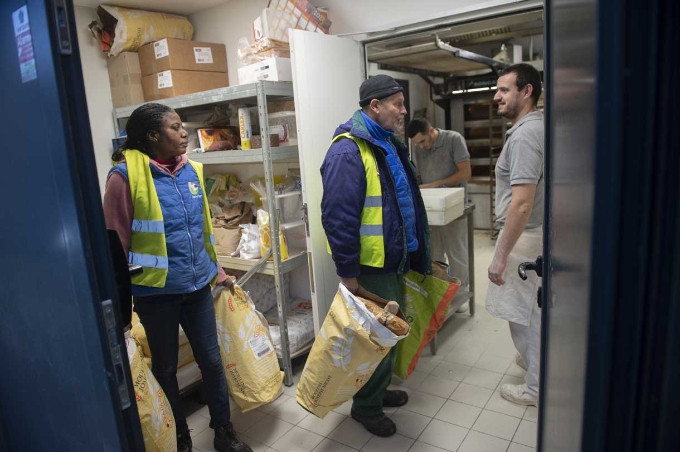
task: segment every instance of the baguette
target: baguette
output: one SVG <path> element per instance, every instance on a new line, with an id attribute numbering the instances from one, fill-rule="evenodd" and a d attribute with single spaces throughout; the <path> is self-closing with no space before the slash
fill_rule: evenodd
<path id="1" fill-rule="evenodd" d="M 399 308 L 399 306 L 397 302 L 393 301 L 389 301 L 385 307 L 384 310 L 394 315 L 397 315 Z"/>
<path id="2" fill-rule="evenodd" d="M 409 324 L 405 321 L 390 312 L 382 308 L 375 303 L 362 297 L 356 297 L 364 303 L 367 308 L 378 320 L 382 324 L 395 334 L 400 335 L 406 335 L 409 331 Z M 395 304 L 398 312 L 398 304 L 395 302 L 389 302 L 386 308 L 393 309 Z"/>

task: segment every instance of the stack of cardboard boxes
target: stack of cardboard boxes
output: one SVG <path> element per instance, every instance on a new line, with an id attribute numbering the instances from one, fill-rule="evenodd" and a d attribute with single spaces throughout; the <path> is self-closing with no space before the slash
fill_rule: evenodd
<path id="1" fill-rule="evenodd" d="M 251 52 L 247 53 L 244 59 L 240 57 L 238 75 L 240 84 L 251 83 L 259 80 L 282 81 L 292 81 L 292 72 L 289 43 L 289 29 L 299 29 L 317 33 L 329 34 L 331 23 L 326 13 L 317 9 L 306 0 L 271 0 L 268 7 L 264 9 L 252 24 L 252 34 L 255 42 L 251 47 Z"/>
<path id="2" fill-rule="evenodd" d="M 138 54 L 135 52 L 124 52 L 114 57 L 111 57 L 107 60 L 113 106 L 116 108 L 137 104 L 144 102 L 144 98 L 142 88 L 142 76 Z"/>
<path id="3" fill-rule="evenodd" d="M 229 86 L 227 71 L 226 47 L 222 44 L 180 40 L 168 38 L 140 47 L 139 52 L 139 57 L 142 76 L 142 85 L 145 101 L 150 101 Z"/>
<path id="4" fill-rule="evenodd" d="M 113 105 L 115 108 L 229 86 L 225 45 L 167 38 L 141 47 L 138 52 L 124 52 L 115 57 L 109 58 L 108 65 Z"/>

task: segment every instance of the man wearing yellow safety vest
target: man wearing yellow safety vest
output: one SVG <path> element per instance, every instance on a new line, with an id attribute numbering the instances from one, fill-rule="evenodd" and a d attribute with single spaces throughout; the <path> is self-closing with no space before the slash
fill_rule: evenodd
<path id="1" fill-rule="evenodd" d="M 402 87 L 390 76 L 378 75 L 364 82 L 360 88 L 360 107 L 349 121 L 338 127 L 321 168 L 324 193 L 322 201 L 322 220 L 338 276 L 351 292 L 356 292 L 360 286 L 388 300 L 394 300 L 404 306 L 403 275 L 411 269 L 424 274 L 431 273 L 429 250 L 429 228 L 414 169 L 409 161 L 407 148 L 394 134 L 406 114 Z M 400 407 L 408 402 L 407 392 L 387 390 L 391 380 L 396 351 L 395 346 L 382 361 L 372 376 L 354 397 L 351 416 L 373 434 L 385 437 L 396 434 L 396 424 L 383 413 L 383 407 Z"/>

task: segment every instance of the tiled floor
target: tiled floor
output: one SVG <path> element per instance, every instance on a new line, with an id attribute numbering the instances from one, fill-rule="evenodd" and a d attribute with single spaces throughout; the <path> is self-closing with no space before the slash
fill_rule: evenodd
<path id="1" fill-rule="evenodd" d="M 515 405 L 501 398 L 499 390 L 502 383 L 521 383 L 524 371 L 514 363 L 515 352 L 506 322 L 491 317 L 483 307 L 487 286 L 486 272 L 493 254 L 493 244 L 485 231 L 477 231 L 475 235 L 475 272 L 477 284 L 477 311 L 475 316 L 456 314 L 441 330 L 438 337 L 439 349 L 436 356 L 431 355 L 428 347 L 421 358 L 416 370 L 406 382 L 394 377 L 392 387 L 406 390 L 410 397 L 409 403 L 402 408 L 385 410 L 397 425 L 397 435 L 390 438 L 375 437 L 349 417 L 350 403 L 346 403 L 321 420 L 303 410 L 295 401 L 295 386 L 285 389 L 284 394 L 272 404 L 244 414 L 235 409 L 232 413 L 232 420 L 241 437 L 257 452 L 351 452 L 360 450 L 370 452 L 527 452 L 535 450 L 537 410 Z M 209 414 L 206 407 L 186 407 L 191 414 L 188 418 L 194 441 L 194 451 L 212 452 L 213 431 L 208 427 Z M 296 370 L 296 380 L 302 369 Z"/>

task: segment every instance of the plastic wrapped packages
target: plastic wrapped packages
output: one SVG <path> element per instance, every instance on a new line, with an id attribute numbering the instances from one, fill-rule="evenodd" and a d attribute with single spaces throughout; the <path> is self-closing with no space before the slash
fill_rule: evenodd
<path id="1" fill-rule="evenodd" d="M 329 311 L 314 342 L 298 385 L 296 400 L 301 406 L 319 418 L 323 418 L 331 411 L 353 397 L 370 378 L 379 364 L 392 347 L 405 337 L 397 335 L 381 324 L 361 301 L 340 284 Z"/>
<path id="2" fill-rule="evenodd" d="M 201 127 L 196 129 L 201 151 L 205 152 L 209 152 L 227 150 L 236 150 L 241 143 L 239 131 L 237 127 L 231 126 L 215 126 L 211 127 Z"/>
<path id="3" fill-rule="evenodd" d="M 240 257 L 244 259 L 257 259 L 261 257 L 261 251 L 259 227 L 254 224 L 240 224 L 241 231 L 241 235 L 239 243 L 236 250 L 232 255 L 234 257 Z"/>
<path id="4" fill-rule="evenodd" d="M 192 40 L 194 28 L 187 18 L 182 16 L 104 5 L 100 5 L 97 9 L 97 14 L 100 22 L 94 21 L 88 25 L 94 37 L 98 40 L 103 51 L 108 52 L 108 56 L 115 56 L 123 52 L 135 52 L 145 44 L 167 38 L 172 38 L 186 40 Z"/>
<path id="5" fill-rule="evenodd" d="M 281 111 L 279 112 L 268 114 L 270 129 L 280 131 L 282 128 L 287 135 L 287 140 L 297 140 L 297 131 L 295 111 Z"/>
<path id="6" fill-rule="evenodd" d="M 214 293 L 215 309 L 219 347 L 231 397 L 243 412 L 249 411 L 272 401 L 278 396 L 283 384 L 284 373 L 279 369 L 278 359 L 266 327 L 257 312 L 253 303 L 240 287 L 235 286 L 233 295 L 229 290 L 217 289 Z"/>
<path id="7" fill-rule="evenodd" d="M 269 213 L 262 209 L 259 209 L 257 213 L 257 220 L 260 236 L 260 252 L 262 256 L 268 253 L 272 246 L 271 233 L 271 225 L 269 215 Z M 288 259 L 289 255 L 285 237 L 282 232 L 281 228 L 279 228 L 279 240 L 280 260 L 282 261 Z M 273 261 L 273 256 L 269 258 Z"/>
<path id="8" fill-rule="evenodd" d="M 304 214 L 300 180 L 290 175 L 284 176 L 275 176 L 275 189 L 277 201 L 277 205 L 281 213 L 281 222 L 286 223 L 296 222 L 304 219 Z M 268 202 L 265 184 L 263 179 L 255 179 L 251 181 L 250 185 L 254 192 L 258 194 L 258 198 L 260 201 L 264 210 L 268 211 Z"/>
<path id="9" fill-rule="evenodd" d="M 281 40 L 266 38 L 251 44 L 246 37 L 241 37 L 238 42 L 237 47 L 238 66 L 239 68 L 251 65 L 273 57 L 290 58 L 290 48 L 288 43 Z"/>
<path id="10" fill-rule="evenodd" d="M 258 312 L 266 313 L 274 308 L 275 311 L 277 304 L 277 299 L 274 275 L 258 274 L 253 275 L 242 287 L 248 294 L 253 301 Z M 289 304 L 290 296 L 290 274 L 286 273 L 282 275 L 282 292 L 285 304 Z M 238 279 L 246 272 L 238 270 L 226 269 L 227 273 L 236 277 Z"/>
<path id="11" fill-rule="evenodd" d="M 149 367 L 145 364 L 141 346 L 137 342 L 130 334 L 126 333 L 125 341 L 138 412 L 146 451 L 157 452 L 165 452 L 176 451 L 176 425 L 170 404 L 160 385 L 153 375 Z"/>
<path id="12" fill-rule="evenodd" d="M 312 305 L 310 301 L 302 300 L 295 300 L 286 306 L 286 313 L 288 332 L 289 348 L 292 355 L 302 349 L 314 340 L 314 329 Z M 281 351 L 280 331 L 279 324 L 278 308 L 275 306 L 268 311 L 264 315 L 269 325 L 269 330 L 277 351 Z"/>
<path id="13" fill-rule="evenodd" d="M 211 176 L 205 178 L 205 188 L 212 215 L 217 215 L 222 213 L 222 206 L 226 204 L 233 204 L 225 202 L 230 187 L 237 187 L 241 184 L 236 176 L 231 174 L 221 174 L 217 175 Z"/>
<path id="14" fill-rule="evenodd" d="M 267 195 L 266 190 L 266 186 L 264 177 L 254 177 L 242 183 L 249 187 L 254 198 L 254 202 L 257 207 L 263 206 L 263 199 L 266 200 Z M 281 190 L 288 183 L 285 176 L 275 175 L 273 178 L 275 186 L 275 190 Z"/>

